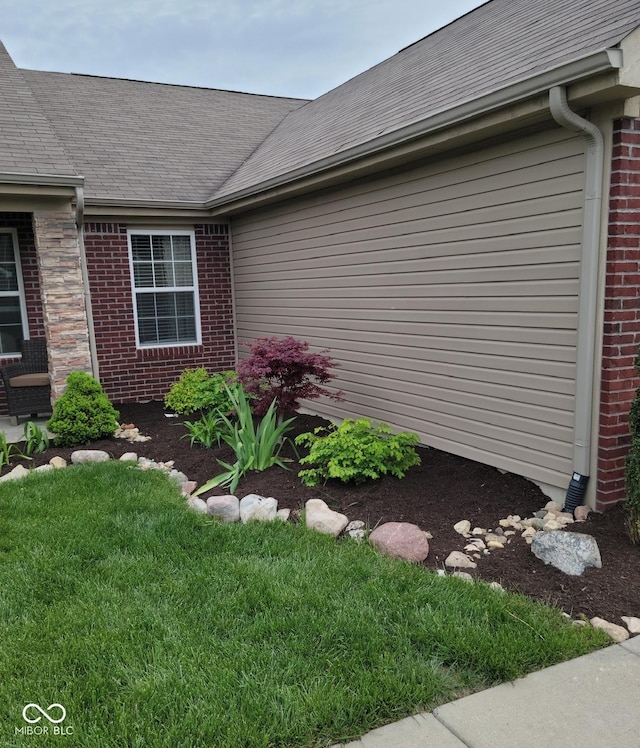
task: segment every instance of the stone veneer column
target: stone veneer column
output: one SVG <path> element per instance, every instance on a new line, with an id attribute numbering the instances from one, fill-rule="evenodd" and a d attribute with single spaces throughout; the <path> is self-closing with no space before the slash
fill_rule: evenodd
<path id="1" fill-rule="evenodd" d="M 39 282 L 42 298 L 45 333 L 48 341 L 49 367 L 51 377 L 53 401 L 64 391 L 67 375 L 74 370 L 92 371 L 88 328 L 80 260 L 80 250 L 74 212 L 69 202 L 47 210 L 36 210 L 33 214 L 33 222 L 38 261 Z"/>
<path id="2" fill-rule="evenodd" d="M 600 398 L 596 508 L 601 511 L 625 499 L 625 460 L 630 444 L 629 421 L 629 409 L 639 383 L 634 364 L 640 342 L 640 119 L 625 118 L 614 121 L 611 183 L 609 197 L 609 214 L 602 358 L 602 380 Z"/>

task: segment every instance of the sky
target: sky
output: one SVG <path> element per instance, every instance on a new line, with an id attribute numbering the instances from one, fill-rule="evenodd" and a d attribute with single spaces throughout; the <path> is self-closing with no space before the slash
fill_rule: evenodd
<path id="1" fill-rule="evenodd" d="M 0 38 L 18 67 L 48 71 L 69 72 L 313 99 L 483 3 L 479 0 L 0 0 Z"/>

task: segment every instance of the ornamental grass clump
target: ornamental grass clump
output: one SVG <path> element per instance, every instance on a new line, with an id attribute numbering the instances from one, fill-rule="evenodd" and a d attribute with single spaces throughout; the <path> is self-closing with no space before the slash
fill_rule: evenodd
<path id="1" fill-rule="evenodd" d="M 225 385 L 229 399 L 232 405 L 233 416 L 221 415 L 221 437 L 234 451 L 236 462 L 232 464 L 217 459 L 225 471 L 211 479 L 197 490 L 193 495 L 198 495 L 218 486 L 226 486 L 233 493 L 242 477 L 250 471 L 263 471 L 275 465 L 286 469 L 284 459 L 279 456 L 285 443 L 284 436 L 290 429 L 293 418 L 278 422 L 274 400 L 270 405 L 264 416 L 255 424 L 250 400 L 240 384 L 236 383 L 230 386 Z"/>
<path id="2" fill-rule="evenodd" d="M 86 444 L 104 437 L 113 436 L 119 425 L 119 413 L 112 405 L 98 381 L 85 372 L 78 371 L 68 374 L 65 391 L 54 404 L 52 416 L 47 423 L 47 428 L 56 435 L 54 441 L 57 446 L 74 446 Z"/>
<path id="3" fill-rule="evenodd" d="M 329 369 L 336 366 L 336 362 L 328 356 L 326 350 L 318 353 L 310 353 L 308 343 L 289 336 L 281 339 L 276 337 L 258 338 L 249 344 L 250 356 L 242 361 L 238 368 L 238 374 L 245 391 L 254 398 L 252 405 L 254 412 L 259 415 L 266 414 L 273 401 L 279 417 L 299 409 L 301 399 L 311 400 L 324 396 L 337 401 L 342 399 L 341 392 L 332 392 L 323 386 L 332 380 L 334 376 Z"/>
<path id="4" fill-rule="evenodd" d="M 369 479 L 374 479 L 389 474 L 401 479 L 410 467 L 420 464 L 420 458 L 415 449 L 418 442 L 418 435 L 406 432 L 392 434 L 390 427 L 382 422 L 375 428 L 368 419 L 345 419 L 338 427 L 334 424 L 327 428 L 321 427 L 296 437 L 295 443 L 309 448 L 309 454 L 301 459 L 300 464 L 313 466 L 299 472 L 298 476 L 305 485 L 314 486 L 333 478 L 346 482 L 361 483 Z"/>

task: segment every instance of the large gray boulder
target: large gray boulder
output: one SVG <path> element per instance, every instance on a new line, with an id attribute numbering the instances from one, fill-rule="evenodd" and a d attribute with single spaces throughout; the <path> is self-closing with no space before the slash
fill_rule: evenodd
<path id="1" fill-rule="evenodd" d="M 602 562 L 597 543 L 593 537 L 586 534 L 563 531 L 543 531 L 537 533 L 533 538 L 531 545 L 532 552 L 545 563 L 553 566 L 568 575 L 578 576 L 583 574 L 587 567 L 602 568 Z"/>

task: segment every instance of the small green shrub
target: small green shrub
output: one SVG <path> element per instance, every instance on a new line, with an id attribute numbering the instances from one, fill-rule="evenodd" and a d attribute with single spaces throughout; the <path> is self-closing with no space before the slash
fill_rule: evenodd
<path id="1" fill-rule="evenodd" d="M 192 447 L 196 444 L 208 449 L 212 448 L 214 444 L 221 445 L 223 421 L 219 411 L 213 410 L 203 414 L 201 418 L 195 421 L 184 421 L 183 424 L 188 433 L 183 435 L 181 438 L 189 438 Z"/>
<path id="2" fill-rule="evenodd" d="M 73 446 L 85 444 L 104 437 L 113 436 L 118 427 L 119 413 L 111 404 L 98 381 L 84 371 L 73 372 L 67 377 L 66 390 L 54 404 L 52 416 L 47 423 L 47 428 L 54 433 L 56 446 Z"/>
<path id="3" fill-rule="evenodd" d="M 226 415 L 220 416 L 223 424 L 222 438 L 234 451 L 237 461 L 233 464 L 217 461 L 226 470 L 210 480 L 193 493 L 194 497 L 218 486 L 228 486 L 230 491 L 234 492 L 241 478 L 249 471 L 262 471 L 275 465 L 285 468 L 284 460 L 279 456 L 284 443 L 284 435 L 290 430 L 294 417 L 279 423 L 276 408 L 276 401 L 273 400 L 266 413 L 258 423 L 257 428 L 253 417 L 250 399 L 238 382 L 231 385 L 225 385 L 235 416 L 233 420 Z"/>
<path id="4" fill-rule="evenodd" d="M 405 432 L 393 435 L 388 425 L 383 423 L 374 428 L 368 419 L 345 419 L 339 427 L 333 425 L 326 429 L 321 427 L 297 437 L 294 443 L 310 448 L 309 454 L 300 460 L 301 464 L 314 466 L 299 472 L 299 476 L 304 485 L 313 486 L 332 478 L 346 482 L 362 483 L 368 479 L 376 479 L 388 473 L 401 479 L 409 468 L 420 463 L 420 459 L 415 449 L 418 439 L 418 435 Z"/>
<path id="5" fill-rule="evenodd" d="M 230 370 L 210 375 L 204 367 L 184 370 L 179 378 L 170 388 L 164 399 L 165 407 L 173 412 L 186 415 L 201 411 L 219 410 L 223 413 L 227 413 L 232 409 L 225 388 L 225 384 L 231 382 L 236 377 L 235 372 Z"/>

